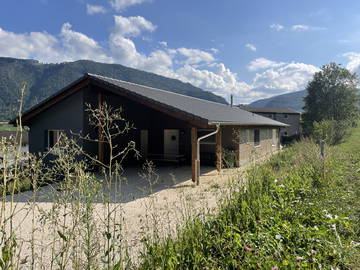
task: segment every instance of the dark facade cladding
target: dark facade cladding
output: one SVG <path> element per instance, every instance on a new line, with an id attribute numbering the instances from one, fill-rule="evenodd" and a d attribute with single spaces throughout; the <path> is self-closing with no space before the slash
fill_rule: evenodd
<path id="1" fill-rule="evenodd" d="M 242 109 L 277 121 L 287 124 L 288 126 L 281 128 L 280 133 L 280 137 L 288 137 L 297 136 L 301 135 L 301 126 L 300 122 L 301 118 L 301 113 L 285 108 L 267 108 L 261 107 L 263 108 L 244 106 L 238 106 Z"/>

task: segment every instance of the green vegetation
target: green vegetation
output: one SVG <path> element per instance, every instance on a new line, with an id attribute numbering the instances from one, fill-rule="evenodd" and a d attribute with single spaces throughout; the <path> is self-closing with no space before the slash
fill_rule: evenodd
<path id="1" fill-rule="evenodd" d="M 308 139 L 295 144 L 261 165 L 255 166 L 247 172 L 247 184 L 243 186 L 235 185 L 233 191 L 217 215 L 204 219 L 199 218 L 188 222 L 184 229 L 180 230 L 176 239 L 171 238 L 148 240 L 146 250 L 143 254 L 140 269 L 299 269 L 353 269 L 360 264 L 360 231 L 358 225 L 360 221 L 360 203 L 358 199 L 360 194 L 360 127 L 353 129 L 352 135 L 343 144 L 333 147 L 326 147 L 325 161 L 319 157 L 319 148 L 312 140 Z"/>
<path id="2" fill-rule="evenodd" d="M 16 127 L 8 125 L 0 125 L 0 131 L 16 131 L 17 129 Z"/>
<path id="3" fill-rule="evenodd" d="M 303 129 L 306 134 L 315 134 L 323 136 L 318 139 L 326 139 L 329 144 L 336 144 L 340 142 L 346 134 L 346 130 L 350 127 L 358 116 L 360 103 L 358 85 L 359 81 L 357 75 L 334 63 L 323 66 L 319 72 L 315 73 L 313 79 L 308 84 L 307 88 L 308 94 L 304 99 L 305 103 L 304 110 L 305 111 L 302 117 L 303 123 Z"/>
<path id="4" fill-rule="evenodd" d="M 69 62 L 57 64 L 42 64 L 33 60 L 25 60 L 0 57 L 0 120 L 11 119 L 16 113 L 18 108 L 19 90 L 25 81 L 27 88 L 25 99 L 25 110 L 61 89 L 70 83 L 84 75 L 84 73 L 93 73 L 118 79 L 162 89 L 177 93 L 222 103 L 227 103 L 224 99 L 209 92 L 196 87 L 188 83 L 184 83 L 178 80 L 165 77 L 115 64 L 106 64 L 83 60 L 74 62 Z"/>

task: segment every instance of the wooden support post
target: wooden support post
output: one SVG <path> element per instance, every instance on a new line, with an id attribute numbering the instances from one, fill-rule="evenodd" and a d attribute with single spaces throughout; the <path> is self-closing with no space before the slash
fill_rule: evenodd
<path id="1" fill-rule="evenodd" d="M 216 144 L 215 148 L 216 154 L 216 169 L 220 172 L 222 168 L 222 131 L 221 127 L 218 132 L 217 134 L 216 132 Z"/>
<path id="2" fill-rule="evenodd" d="M 192 167 L 192 181 L 194 182 L 198 182 L 198 167 L 196 163 L 197 157 L 197 129 L 196 127 L 192 127 L 191 130 L 191 149 L 192 163 L 191 161 Z"/>
<path id="3" fill-rule="evenodd" d="M 104 143 L 102 142 L 104 138 L 104 135 L 102 129 L 101 131 L 101 127 L 98 127 L 98 140 L 99 138 L 98 147 L 98 158 L 101 163 L 104 163 Z M 104 102 L 104 99 L 103 94 L 100 90 L 98 93 L 98 108 L 100 109 Z"/>

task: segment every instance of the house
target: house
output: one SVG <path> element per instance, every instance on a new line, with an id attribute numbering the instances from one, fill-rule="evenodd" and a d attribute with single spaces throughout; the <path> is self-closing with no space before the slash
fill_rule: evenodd
<path id="1" fill-rule="evenodd" d="M 34 153 L 46 151 L 54 145 L 60 133 L 64 133 L 69 136 L 79 132 L 97 137 L 98 132 L 89 124 L 86 109 L 86 104 L 96 107 L 105 102 L 115 108 L 123 107 L 123 116 L 136 127 L 128 136 L 119 138 L 119 144 L 123 144 L 130 139 L 134 140 L 143 157 L 159 159 L 165 161 L 183 161 L 192 165 L 192 180 L 198 182 L 200 171 L 200 159 L 202 164 L 209 162 L 219 170 L 222 168 L 223 149 L 235 152 L 236 165 L 240 166 L 256 157 L 267 155 L 279 150 L 279 129 L 287 125 L 228 105 L 191 97 L 132 83 L 92 74 L 85 75 L 24 113 L 22 117 L 23 124 L 29 127 L 29 152 Z M 80 141 L 81 146 L 89 154 L 102 159 L 106 153 L 101 143 Z M 134 163 L 139 161 L 128 158 L 127 163 Z M 12 124 L 17 123 L 13 119 Z"/>
<path id="2" fill-rule="evenodd" d="M 296 111 L 285 108 L 275 108 L 257 107 L 253 107 L 241 105 L 240 104 L 239 108 L 262 116 L 267 117 L 280 122 L 287 124 L 288 126 L 281 128 L 280 133 L 280 137 L 286 139 L 286 137 L 298 137 L 301 133 L 301 128 L 300 121 L 301 113 Z"/>

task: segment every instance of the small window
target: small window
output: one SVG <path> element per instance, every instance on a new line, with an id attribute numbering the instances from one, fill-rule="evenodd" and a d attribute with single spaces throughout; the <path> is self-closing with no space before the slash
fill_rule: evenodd
<path id="1" fill-rule="evenodd" d="M 60 139 L 63 134 L 64 136 L 64 131 L 62 130 L 48 130 L 48 149 L 55 147 L 59 142 Z"/>
<path id="2" fill-rule="evenodd" d="M 259 146 L 260 144 L 260 130 L 258 129 L 254 129 L 254 144 L 255 146 Z"/>
<path id="3" fill-rule="evenodd" d="M 274 147 L 277 143 L 277 138 L 278 140 L 277 135 L 277 130 L 276 129 L 272 129 L 272 144 Z"/>
<path id="4" fill-rule="evenodd" d="M 244 144 L 248 143 L 248 130 L 246 129 L 240 129 L 240 144 Z"/>

